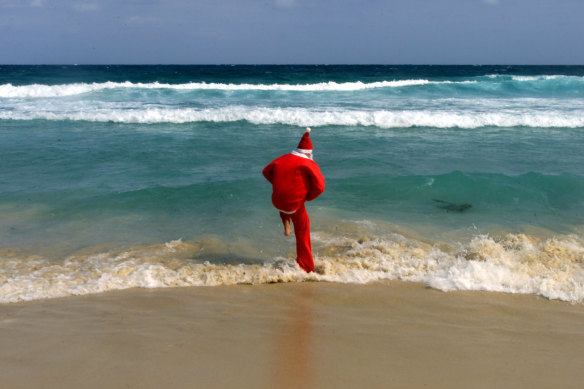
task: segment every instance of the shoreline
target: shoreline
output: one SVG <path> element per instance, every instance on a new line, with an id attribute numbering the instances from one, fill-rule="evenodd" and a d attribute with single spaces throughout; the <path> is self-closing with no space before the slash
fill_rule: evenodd
<path id="1" fill-rule="evenodd" d="M 305 283 L 152 289 L 133 289 L 102 294 L 0 305 L 0 385 L 4 388 L 158 388 L 164 386 L 175 388 L 233 388 L 237 387 L 322 388 L 354 387 L 455 388 L 580 387 L 584 372 L 581 368 L 581 351 L 584 347 L 584 306 L 532 296 L 487 292 L 442 292 L 417 283 L 393 281 L 361 285 L 309 282 Z"/>
<path id="2" fill-rule="evenodd" d="M 373 232 L 375 226 L 355 224 L 354 230 L 319 230 L 313 236 L 313 251 L 315 258 L 316 273 L 307 274 L 298 267 L 293 259 L 295 255 L 294 236 L 283 239 L 279 236 L 266 251 L 249 240 L 241 239 L 230 240 L 212 236 L 194 240 L 176 240 L 121 249 L 109 249 L 105 246 L 97 246 L 83 249 L 64 259 L 56 260 L 33 255 L 23 256 L 11 249 L 0 250 L 0 303 L 11 303 L 69 296 L 78 296 L 132 288 L 190 287 L 245 284 L 263 284 L 312 281 L 350 283 L 358 284 L 396 280 L 419 282 L 443 291 L 468 290 L 530 294 L 576 303 L 584 301 L 583 279 L 580 259 L 584 246 L 584 242 L 579 235 L 558 236 L 547 239 L 538 238 L 534 235 L 508 234 L 503 236 L 477 235 L 464 244 L 450 241 L 430 241 L 402 230 L 398 233 L 386 231 Z"/>

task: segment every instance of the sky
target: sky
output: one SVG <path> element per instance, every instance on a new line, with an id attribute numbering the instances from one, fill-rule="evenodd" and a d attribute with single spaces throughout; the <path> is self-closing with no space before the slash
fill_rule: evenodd
<path id="1" fill-rule="evenodd" d="M 584 0 L 0 0 L 0 64 L 579 64 L 584 65 Z"/>

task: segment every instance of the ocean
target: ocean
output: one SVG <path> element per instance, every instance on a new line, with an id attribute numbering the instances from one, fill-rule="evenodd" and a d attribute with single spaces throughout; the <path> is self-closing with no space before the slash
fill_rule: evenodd
<path id="1" fill-rule="evenodd" d="M 140 287 L 150 288 L 313 281 L 363 284 L 380 280 L 414 281 L 443 291 L 470 290 L 531 294 L 576 303 L 584 301 L 584 66 L 214 66 L 0 66 L 0 304 Z M 295 263 L 294 237 L 284 237 L 280 219 L 270 200 L 271 187 L 260 172 L 271 160 L 296 148 L 305 127 L 310 127 L 315 159 L 328 182 L 324 195 L 307 204 L 317 271 L 307 275 Z"/>

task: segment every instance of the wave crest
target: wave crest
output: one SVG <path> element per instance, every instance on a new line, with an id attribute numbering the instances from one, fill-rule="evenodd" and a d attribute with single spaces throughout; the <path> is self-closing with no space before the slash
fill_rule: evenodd
<path id="1" fill-rule="evenodd" d="M 0 119 L 9 120 L 58 120 L 147 124 L 162 123 L 226 122 L 246 121 L 255 124 L 280 124 L 312 127 L 333 125 L 338 126 L 373 126 L 381 128 L 397 128 L 420 127 L 453 128 L 511 127 L 568 128 L 584 128 L 584 110 L 560 111 L 546 111 L 518 112 L 501 110 L 497 112 L 468 112 L 420 110 L 404 111 L 370 110 L 350 110 L 334 109 L 324 110 L 304 108 L 272 108 L 262 107 L 228 106 L 229 107 L 203 109 L 187 108 L 178 109 L 170 108 L 148 108 L 126 109 L 105 108 L 101 109 L 88 109 L 66 112 L 35 111 L 27 112 L 10 111 L 0 112 Z"/>
<path id="2" fill-rule="evenodd" d="M 39 257 L 19 258 L 2 255 L 0 259 L 0 303 L 87 294 L 138 287 L 148 288 L 316 281 L 351 283 L 365 283 L 383 280 L 399 280 L 421 282 L 443 291 L 462 290 L 477 290 L 540 295 L 552 299 L 557 299 L 576 303 L 584 301 L 584 242 L 578 236 L 566 236 L 549 239 L 542 239 L 522 234 L 510 234 L 498 239 L 488 236 L 477 236 L 465 245 L 430 244 L 396 234 L 390 236 L 357 238 L 337 237 L 321 232 L 314 235 L 315 250 L 323 254 L 316 256 L 316 273 L 306 274 L 291 259 L 277 258 L 267 261 L 253 260 L 237 264 L 201 262 L 196 259 L 204 243 L 175 241 L 162 245 L 135 249 L 116 254 L 110 253 L 71 257 L 59 264 Z"/>
<path id="3" fill-rule="evenodd" d="M 358 81 L 354 82 L 338 83 L 334 81 L 311 84 L 238 84 L 210 83 L 202 82 L 198 83 L 172 84 L 155 82 L 149 83 L 117 82 L 93 83 L 80 83 L 56 85 L 47 85 L 37 84 L 18 86 L 10 84 L 0 85 L 0 98 L 29 98 L 70 96 L 108 89 L 156 89 L 189 90 L 260 91 L 354 91 L 378 88 L 389 88 L 422 85 L 436 82 L 421 79 L 413 80 L 397 80 L 366 83 Z"/>

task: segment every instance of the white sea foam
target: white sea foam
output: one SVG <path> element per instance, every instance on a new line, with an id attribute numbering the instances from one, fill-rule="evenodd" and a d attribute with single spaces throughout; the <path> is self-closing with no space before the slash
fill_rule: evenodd
<path id="1" fill-rule="evenodd" d="M 58 85 L 51 85 L 35 84 L 20 86 L 14 86 L 11 84 L 6 84 L 0 85 L 0 98 L 30 98 L 53 97 L 59 97 L 76 95 L 104 89 L 109 89 L 119 87 L 124 87 L 124 85 L 133 85 L 130 83 L 119 83 L 108 82 L 104 83 L 95 83 L 91 84 L 83 83 L 66 84 Z"/>
<path id="2" fill-rule="evenodd" d="M 3 254 L 0 258 L 0 302 L 4 303 L 74 295 L 82 295 L 136 287 L 151 288 L 187 286 L 203 286 L 284 282 L 321 281 L 349 283 L 365 283 L 382 280 L 399 280 L 421 282 L 443 291 L 462 290 L 478 290 L 541 295 L 548 298 L 577 303 L 584 301 L 584 241 L 578 236 L 566 236 L 549 239 L 542 239 L 520 234 L 511 234 L 499 239 L 486 236 L 477 236 L 468 243 L 457 247 L 425 243 L 398 235 L 360 238 L 336 237 L 317 232 L 314 237 L 315 250 L 324 254 L 316 257 L 317 273 L 305 274 L 291 259 L 277 258 L 262 263 L 234 265 L 202 263 L 191 260 L 202 250 L 200 244 L 175 241 L 163 245 L 135 249 L 120 253 L 104 253 L 69 258 L 59 264 L 39 257 L 17 258 Z"/>
<path id="3" fill-rule="evenodd" d="M 568 78 L 567 76 L 553 75 L 541 75 L 539 76 L 512 76 L 512 80 L 522 82 L 540 81 L 543 80 L 554 80 L 564 78 Z"/>
<path id="4" fill-rule="evenodd" d="M 0 119 L 23 120 L 60 120 L 148 124 L 157 123 L 226 122 L 246 121 L 255 124 L 281 124 L 313 127 L 330 125 L 349 126 L 373 126 L 381 128 L 423 127 L 446 128 L 513 127 L 518 126 L 548 128 L 584 128 L 584 109 L 557 110 L 525 109 L 502 109 L 485 112 L 477 112 L 473 110 L 401 110 L 397 111 L 381 110 L 351 110 L 335 108 L 325 109 L 316 109 L 292 107 L 288 108 L 279 108 L 236 106 L 226 107 L 201 109 L 193 108 L 170 108 L 158 107 L 136 108 L 114 108 L 82 107 L 76 110 L 47 110 L 37 109 L 0 111 Z"/>
<path id="5" fill-rule="evenodd" d="M 582 76 L 555 75 L 548 75 L 526 76 L 522 76 L 514 75 L 516 76 L 511 76 L 513 81 L 524 82 L 550 81 L 551 80 L 555 81 L 558 80 L 564 82 L 571 82 L 580 83 L 584 82 L 584 77 Z"/>
<path id="6" fill-rule="evenodd" d="M 486 75 L 487 78 L 494 80 L 498 79 L 507 80 L 511 79 L 512 81 L 519 82 L 532 82 L 543 81 L 558 80 L 580 82 L 584 82 L 584 77 L 580 76 L 558 75 L 516 75 L 494 74 Z"/>
<path id="7" fill-rule="evenodd" d="M 107 89 L 161 89 L 184 90 L 213 90 L 236 91 L 252 90 L 269 91 L 353 91 L 378 88 L 389 88 L 422 85 L 433 83 L 453 83 L 448 81 L 440 82 L 434 82 L 423 79 L 415 79 L 413 80 L 399 80 L 365 83 L 360 81 L 343 83 L 329 82 L 310 84 L 240 84 L 208 83 L 204 82 L 198 83 L 172 84 L 155 82 L 149 83 L 115 82 L 93 83 L 80 83 L 56 85 L 49 85 L 37 84 L 18 86 L 7 84 L 0 85 L 0 98 L 28 98 L 69 96 Z"/>
<path id="8" fill-rule="evenodd" d="M 331 81 L 327 82 L 304 84 L 281 84 L 219 83 L 193 82 L 178 84 L 162 83 L 158 82 L 148 83 L 121 82 L 81 83 L 50 85 L 43 84 L 13 85 L 9 83 L 0 85 L 0 98 L 44 98 L 73 96 L 97 91 L 113 89 L 141 89 L 150 90 L 154 89 L 183 90 L 258 91 L 287 91 L 314 92 L 355 91 L 382 88 L 396 88 L 435 84 L 479 84 L 479 80 L 469 80 L 453 81 L 449 80 L 435 81 L 424 79 L 409 79 L 405 80 L 391 80 L 371 82 L 356 81 L 352 82 L 337 82 Z M 561 79 L 579 81 L 584 81 L 584 77 L 576 76 L 552 75 L 529 76 L 511 75 L 487 75 L 486 77 L 493 80 L 500 78 L 506 79 L 510 77 L 513 81 L 524 82 L 543 81 Z"/>

